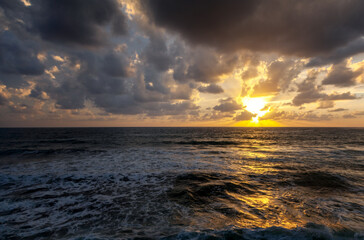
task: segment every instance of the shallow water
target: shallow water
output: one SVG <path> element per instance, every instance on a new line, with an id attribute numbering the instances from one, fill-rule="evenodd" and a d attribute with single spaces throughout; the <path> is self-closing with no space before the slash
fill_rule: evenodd
<path id="1" fill-rule="evenodd" d="M 43 239 L 121 239 L 125 238 L 182 239 L 364 239 L 364 129 L 356 128 L 66 128 L 62 129 L 0 129 L 0 239 L 38 238 Z"/>

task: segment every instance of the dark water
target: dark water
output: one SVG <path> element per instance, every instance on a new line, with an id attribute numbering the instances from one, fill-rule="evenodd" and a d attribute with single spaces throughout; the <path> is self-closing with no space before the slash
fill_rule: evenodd
<path id="1" fill-rule="evenodd" d="M 67 129 L 0 129 L 0 239 L 134 239 L 138 238 L 167 239 L 364 239 L 364 129 L 351 128 L 171 128 L 71 128 Z"/>

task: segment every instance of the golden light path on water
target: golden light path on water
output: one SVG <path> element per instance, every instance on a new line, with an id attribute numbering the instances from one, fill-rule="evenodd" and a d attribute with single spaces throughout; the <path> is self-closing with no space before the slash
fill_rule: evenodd
<path id="1" fill-rule="evenodd" d="M 270 185 L 268 179 L 266 183 L 258 181 L 252 181 L 251 176 L 275 176 L 285 168 L 281 162 L 262 161 L 262 159 L 269 159 L 275 157 L 269 153 L 274 150 L 279 151 L 280 149 L 273 146 L 268 148 L 265 147 L 257 148 L 253 151 L 241 151 L 242 148 L 251 148 L 251 145 L 258 146 L 263 143 L 258 140 L 249 139 L 249 141 L 243 143 L 237 148 L 230 149 L 231 152 L 235 152 L 235 157 L 226 159 L 226 164 L 229 170 L 219 174 L 232 176 L 229 180 L 215 179 L 211 182 L 202 182 L 198 189 L 211 186 L 221 187 L 227 187 L 224 191 L 225 198 L 220 197 L 217 204 L 212 203 L 208 208 L 217 208 L 219 213 L 212 211 L 203 211 L 199 209 L 193 214 L 195 214 L 191 224 L 199 225 L 208 228 L 221 229 L 227 226 L 231 226 L 251 229 L 258 228 L 281 227 L 291 229 L 298 227 L 303 227 L 308 221 L 299 211 L 303 206 L 292 201 L 288 207 L 280 202 L 282 198 L 295 199 L 294 193 L 290 193 L 287 189 L 280 189 L 274 186 L 274 184 Z M 238 186 L 245 186 L 240 190 L 235 188 Z M 254 188 L 259 186 L 259 190 Z M 243 162 L 241 159 L 247 159 Z"/>
<path id="2" fill-rule="evenodd" d="M 279 147 L 275 146 L 263 146 L 263 141 L 255 139 L 250 139 L 241 144 L 238 148 L 232 148 L 230 152 L 235 152 L 235 157 L 225 160 L 230 170 L 224 173 L 234 176 L 227 184 L 224 180 L 215 180 L 216 186 L 227 186 L 226 193 L 229 197 L 225 199 L 220 198 L 218 203 L 225 206 L 220 209 L 221 214 L 199 211 L 196 212 L 196 218 L 194 224 L 200 224 L 207 228 L 223 228 L 228 225 L 243 228 L 258 228 L 281 227 L 289 229 L 293 229 L 299 227 L 303 227 L 310 221 L 309 212 L 312 210 L 304 210 L 314 196 L 309 193 L 303 196 L 295 190 L 287 186 L 278 186 L 270 178 L 275 179 L 279 179 L 278 175 L 288 175 L 293 174 L 291 169 L 300 168 L 300 163 L 286 163 L 279 161 L 274 161 L 268 160 L 276 158 L 274 152 L 279 152 L 283 150 Z M 340 229 L 342 226 L 338 223 L 331 222 L 323 217 L 321 223 L 334 229 Z M 247 188 L 243 192 L 235 191 L 233 186 L 244 186 Z M 243 148 L 250 149 L 254 146 L 254 150 L 248 151 L 242 151 Z M 200 184 L 202 187 L 210 185 L 212 182 Z M 257 176 L 258 179 L 253 180 L 251 176 Z M 254 188 L 259 186 L 259 190 Z M 283 200 L 286 204 L 281 204 Z M 263 180 L 266 175 L 268 178 Z M 317 208 L 326 206 L 322 205 Z"/>
<path id="3" fill-rule="evenodd" d="M 292 214 L 297 212 L 296 208 L 300 208 L 301 206 L 293 204 L 290 209 L 287 209 L 280 204 L 279 199 L 284 195 L 286 195 L 290 193 L 277 191 L 274 187 L 270 188 L 261 187 L 261 189 L 253 194 L 249 194 L 229 193 L 233 198 L 238 200 L 239 204 L 230 207 L 235 209 L 242 215 L 234 219 L 233 225 L 244 228 L 257 228 L 255 227 L 266 228 L 276 226 L 282 227 L 290 229 L 304 225 L 306 221 L 303 216 Z M 230 167 L 236 171 L 240 183 L 248 186 L 252 184 L 251 180 L 245 176 L 253 176 L 276 175 L 279 171 L 276 169 L 283 168 L 282 163 L 278 162 L 262 161 L 259 159 L 267 159 L 275 157 L 269 153 L 275 149 L 277 151 L 281 150 L 272 146 L 268 148 L 264 147 L 256 148 L 255 151 L 241 151 L 235 148 L 238 159 L 250 159 L 250 164 L 247 165 L 241 162 L 232 161 Z M 263 143 L 258 140 L 250 140 L 245 144 L 258 146 Z"/>

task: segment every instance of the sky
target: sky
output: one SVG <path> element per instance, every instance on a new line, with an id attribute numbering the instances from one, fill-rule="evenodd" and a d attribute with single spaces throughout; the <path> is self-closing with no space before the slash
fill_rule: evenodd
<path id="1" fill-rule="evenodd" d="M 364 0 L 304 0 L 300 1 L 282 0 L 143 0 L 0 0 L 0 127 L 47 127 L 198 126 L 291 127 L 364 127 Z"/>

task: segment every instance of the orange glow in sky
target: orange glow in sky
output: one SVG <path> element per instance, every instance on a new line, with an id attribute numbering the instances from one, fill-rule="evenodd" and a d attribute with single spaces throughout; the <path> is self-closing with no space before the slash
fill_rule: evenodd
<path id="1" fill-rule="evenodd" d="M 264 98 L 243 98 L 242 101 L 244 105 L 246 110 L 254 114 L 256 114 L 256 116 L 252 118 L 251 122 L 257 123 L 259 122 L 259 118 L 263 116 L 268 112 L 269 112 L 269 109 L 263 110 L 264 109 L 266 105 L 266 100 L 265 102 Z"/>

